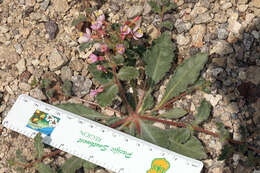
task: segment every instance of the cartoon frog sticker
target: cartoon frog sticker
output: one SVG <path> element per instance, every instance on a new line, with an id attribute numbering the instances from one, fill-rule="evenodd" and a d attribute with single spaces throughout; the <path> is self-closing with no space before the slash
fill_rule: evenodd
<path id="1" fill-rule="evenodd" d="M 164 158 L 157 158 L 153 160 L 151 166 L 151 168 L 145 173 L 166 173 L 167 171 L 170 167 L 170 163 Z"/>

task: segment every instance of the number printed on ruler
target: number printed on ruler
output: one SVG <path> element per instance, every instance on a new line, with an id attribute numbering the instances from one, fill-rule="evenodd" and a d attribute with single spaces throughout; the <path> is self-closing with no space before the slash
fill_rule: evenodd
<path id="1" fill-rule="evenodd" d="M 12 108 L 3 122 L 4 126 L 32 138 L 39 132 L 42 134 L 43 140 L 46 143 L 81 158 L 108 169 L 119 173 L 199 173 L 202 169 L 203 165 L 202 162 L 192 159 L 139 139 L 111 128 L 69 112 L 63 110 L 35 99 L 26 95 L 21 95 Z"/>

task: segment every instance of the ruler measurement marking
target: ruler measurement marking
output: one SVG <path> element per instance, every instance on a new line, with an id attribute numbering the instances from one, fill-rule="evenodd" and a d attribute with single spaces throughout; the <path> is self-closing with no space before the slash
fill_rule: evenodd
<path id="1" fill-rule="evenodd" d="M 185 164 L 186 165 L 192 168 L 198 168 L 196 172 L 202 168 L 202 162 L 194 160 L 181 155 L 170 151 L 134 137 L 124 133 L 108 127 L 98 123 L 84 118 L 48 104 L 44 103 L 24 95 L 19 97 L 17 104 L 26 104 L 32 105 L 33 109 L 43 111 L 51 115 L 61 118 L 60 124 L 55 127 L 54 130 L 65 121 L 71 121 L 72 124 L 80 127 L 79 129 L 91 130 L 91 133 L 96 133 L 102 136 L 105 135 L 104 142 L 109 142 L 108 139 L 112 137 L 112 145 L 117 144 L 121 147 L 120 143 L 125 144 L 125 147 L 133 147 L 131 151 L 138 152 L 142 151 L 156 154 L 162 157 L 171 158 L 176 161 L 179 160 L 178 158 L 182 159 Z M 46 136 L 47 137 L 43 139 L 46 143 L 69 153 L 70 153 L 94 163 L 120 173 L 125 171 L 128 173 L 124 168 L 119 168 L 120 164 L 112 164 L 112 161 L 110 159 L 106 164 L 105 160 L 101 161 L 99 157 L 96 158 L 93 154 L 95 153 L 95 150 L 91 150 L 91 153 L 85 154 L 86 153 L 81 153 L 79 149 L 74 150 L 71 145 L 59 144 L 58 141 L 52 141 L 50 137 Z M 37 133 L 30 129 L 29 128 L 25 130 L 18 126 L 17 127 L 11 123 L 7 119 L 3 121 L 3 125 L 6 127 L 30 137 L 34 137 Z M 117 143 L 113 142 L 117 140 Z M 139 153 L 135 153 L 138 155 Z M 126 163 L 126 161 L 122 164 Z"/>

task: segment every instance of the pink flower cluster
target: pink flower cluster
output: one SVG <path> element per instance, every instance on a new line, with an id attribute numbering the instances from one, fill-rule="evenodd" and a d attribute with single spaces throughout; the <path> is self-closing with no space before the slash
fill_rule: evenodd
<path id="1" fill-rule="evenodd" d="M 138 15 L 133 21 L 133 23 L 129 21 L 126 22 L 124 26 L 123 24 L 120 28 L 121 35 L 120 33 L 120 35 L 122 40 L 124 40 L 127 35 L 130 34 L 132 35 L 135 40 L 137 40 L 143 36 L 143 32 L 141 28 L 137 27 L 137 26 L 133 28 L 133 31 L 130 27 L 130 25 L 132 25 L 141 18 Z"/>
<path id="2" fill-rule="evenodd" d="M 102 30 L 102 26 L 104 22 L 105 18 L 105 15 L 97 12 L 95 13 L 96 17 L 96 20 L 94 20 L 91 22 L 91 26 L 90 26 L 92 30 L 97 31 L 98 31 L 99 34 L 104 35 L 104 31 Z M 81 33 L 79 40 L 78 38 L 79 43 L 83 43 L 87 42 L 93 37 L 90 29 L 88 28 L 87 27 L 85 33 Z"/>

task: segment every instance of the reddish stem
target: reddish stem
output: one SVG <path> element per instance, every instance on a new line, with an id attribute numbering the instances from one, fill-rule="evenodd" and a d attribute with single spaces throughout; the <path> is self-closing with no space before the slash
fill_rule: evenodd
<path id="1" fill-rule="evenodd" d="M 154 121 L 164 123 L 162 124 L 167 124 L 176 126 L 177 127 L 181 127 L 185 128 L 188 126 L 184 123 L 180 123 L 172 121 L 158 119 L 153 117 L 142 116 L 138 116 L 142 119 Z M 208 130 L 203 129 L 195 126 L 191 126 L 194 130 L 210 135 L 215 137 L 220 138 L 220 135 L 217 133 L 212 132 Z M 228 139 L 229 142 L 234 144 L 238 144 L 240 145 L 245 144 L 245 142 L 233 140 L 234 139 Z M 260 150 L 254 147 L 250 146 L 247 147 L 252 150 L 253 150 L 258 153 L 260 153 Z"/>
<path id="2" fill-rule="evenodd" d="M 57 150 L 55 151 L 45 155 L 40 159 L 34 161 L 30 163 L 24 165 L 24 169 L 32 167 L 35 163 L 38 163 L 45 159 L 45 158 L 52 157 L 62 152 L 62 150 Z"/>
<path id="3" fill-rule="evenodd" d="M 124 90 L 121 85 L 121 84 L 118 79 L 117 77 L 116 68 L 115 64 L 113 64 L 111 63 L 113 75 L 114 77 L 114 81 L 117 86 L 118 86 L 120 95 L 123 101 L 123 102 L 125 105 L 129 113 L 129 114 L 133 114 L 134 112 L 130 105 L 129 104 L 126 98 Z"/>
<path id="4" fill-rule="evenodd" d="M 129 118 L 128 116 L 127 118 L 125 118 L 115 123 L 110 126 L 111 128 L 115 128 L 120 125 L 126 122 Z"/>

